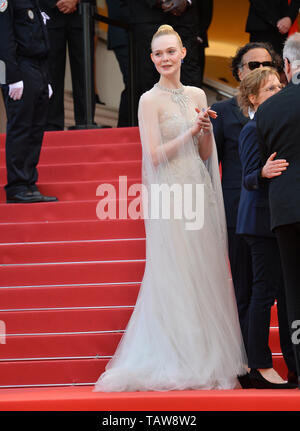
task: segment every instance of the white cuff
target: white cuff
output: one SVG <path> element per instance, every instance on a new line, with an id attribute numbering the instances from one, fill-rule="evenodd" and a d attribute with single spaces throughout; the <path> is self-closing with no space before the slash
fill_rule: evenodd
<path id="1" fill-rule="evenodd" d="M 9 87 L 12 91 L 14 89 L 18 89 L 23 88 L 24 84 L 23 85 L 23 81 L 18 81 L 18 82 L 10 84 L 9 83 Z"/>

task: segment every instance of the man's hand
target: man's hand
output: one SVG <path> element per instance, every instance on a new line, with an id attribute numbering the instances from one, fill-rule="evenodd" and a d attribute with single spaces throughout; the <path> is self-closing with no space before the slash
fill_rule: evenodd
<path id="1" fill-rule="evenodd" d="M 277 26 L 278 30 L 281 34 L 287 34 L 292 24 L 292 22 L 290 18 L 288 17 L 283 17 L 277 22 Z"/>
<path id="2" fill-rule="evenodd" d="M 163 0 L 162 3 L 161 7 L 164 11 L 172 14 L 176 16 L 180 16 L 186 9 L 188 5 L 188 1 L 186 0 Z"/>
<path id="3" fill-rule="evenodd" d="M 9 84 L 9 96 L 14 100 L 19 100 L 22 98 L 24 86 L 23 80 L 12 84 Z"/>
<path id="4" fill-rule="evenodd" d="M 64 13 L 65 14 L 73 13 L 77 8 L 78 0 L 59 0 L 56 4 L 56 5 L 60 12 Z"/>
<path id="5" fill-rule="evenodd" d="M 278 176 L 280 176 L 282 172 L 286 170 L 289 164 L 285 159 L 278 159 L 274 160 L 276 156 L 277 152 L 275 152 L 271 154 L 261 171 L 261 176 L 264 178 L 272 178 Z"/>

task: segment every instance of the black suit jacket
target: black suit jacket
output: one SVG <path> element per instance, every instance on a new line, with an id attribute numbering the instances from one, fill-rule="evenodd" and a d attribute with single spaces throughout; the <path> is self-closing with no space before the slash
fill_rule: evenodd
<path id="1" fill-rule="evenodd" d="M 250 0 L 250 6 L 246 26 L 246 32 L 265 31 L 272 28 L 276 28 L 276 24 L 278 20 L 284 17 L 290 17 L 293 22 L 296 18 L 299 12 L 300 4 L 300 0 L 292 0 L 290 5 L 288 4 L 288 0 Z"/>
<path id="2" fill-rule="evenodd" d="M 243 126 L 247 123 L 248 119 L 242 113 L 238 105 L 235 97 L 230 99 L 214 104 L 211 109 L 215 110 L 219 116 L 215 119 L 212 119 L 214 134 L 216 142 L 219 160 L 222 167 L 222 184 L 227 224 L 228 227 L 235 228 L 236 224 L 240 195 L 242 176 L 242 168 L 239 156 L 238 147 L 238 139 Z"/>
<path id="3" fill-rule="evenodd" d="M 263 164 L 273 152 L 277 152 L 276 158 L 285 159 L 290 163 L 287 169 L 279 176 L 274 178 L 270 181 L 269 192 L 269 196 L 271 215 L 271 228 L 273 229 L 281 225 L 290 224 L 300 222 L 300 129 L 299 125 L 300 111 L 300 85 L 298 78 L 297 83 L 290 82 L 287 87 L 264 102 L 259 108 L 257 112 L 257 129 L 261 154 Z"/>
<path id="4" fill-rule="evenodd" d="M 169 13 L 165 13 L 162 9 L 156 6 L 156 0 L 121 0 L 127 2 L 129 8 L 130 14 L 130 23 L 155 23 L 162 24 L 167 23 L 171 25 L 176 25 L 197 24 L 198 22 L 197 2 L 202 0 L 192 0 L 192 5 L 187 7 L 186 11 L 180 16 L 175 16 Z"/>
<path id="5" fill-rule="evenodd" d="M 260 176 L 262 166 L 259 152 L 256 123 L 255 119 L 248 122 L 243 128 L 240 134 L 239 141 L 239 154 L 242 166 L 242 177 L 241 192 L 238 213 L 236 233 L 245 235 L 250 235 L 266 237 L 273 237 L 274 235 L 271 230 L 270 221 L 270 212 L 268 198 L 268 194 L 269 180 Z"/>
<path id="6" fill-rule="evenodd" d="M 107 48 L 111 50 L 119 47 L 128 45 L 128 35 L 127 30 L 113 25 L 109 25 L 108 28 L 107 44 Z M 106 0 L 107 5 L 108 9 L 108 16 L 113 19 L 127 23 L 129 22 L 129 10 L 127 4 L 122 0 Z"/>

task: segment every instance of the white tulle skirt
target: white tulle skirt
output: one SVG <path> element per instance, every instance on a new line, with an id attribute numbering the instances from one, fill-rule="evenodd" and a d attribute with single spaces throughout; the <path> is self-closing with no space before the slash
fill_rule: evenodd
<path id="1" fill-rule="evenodd" d="M 205 182 L 205 207 L 203 228 L 199 230 L 187 230 L 185 220 L 145 220 L 147 241 L 146 250 L 146 267 L 137 302 L 125 333 L 112 359 L 96 383 L 94 390 L 107 392 L 120 391 L 159 391 L 201 389 L 231 389 L 240 387 L 236 376 L 245 374 L 247 360 L 242 339 L 233 287 L 227 257 L 226 245 L 222 238 L 217 207 L 208 177 L 204 179 L 205 169 L 202 161 L 197 161 L 194 172 L 189 169 L 190 178 L 184 178 L 185 182 Z"/>

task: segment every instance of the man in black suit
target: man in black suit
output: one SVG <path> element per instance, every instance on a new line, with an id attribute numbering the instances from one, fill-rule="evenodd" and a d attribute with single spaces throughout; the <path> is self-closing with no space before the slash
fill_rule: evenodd
<path id="1" fill-rule="evenodd" d="M 159 75 L 152 63 L 150 56 L 151 52 L 151 41 L 154 34 L 160 25 L 165 24 L 169 24 L 178 32 L 187 51 L 181 70 L 181 80 L 184 85 L 189 85 L 201 87 L 201 69 L 199 59 L 199 48 L 197 39 L 198 31 L 198 17 L 197 2 L 201 0 L 127 0 L 130 14 L 130 22 L 133 32 L 135 44 L 135 80 L 136 86 L 134 106 L 136 121 L 137 123 L 137 109 L 140 96 L 145 92 L 152 88 L 155 83 L 159 80 Z"/>
<path id="2" fill-rule="evenodd" d="M 242 113 L 237 103 L 236 97 L 212 105 L 211 109 L 215 110 L 218 114 L 217 119 L 212 119 L 214 134 L 216 142 L 219 160 L 222 168 L 222 185 L 227 225 L 228 236 L 229 256 L 233 282 L 237 301 L 240 323 L 246 347 L 248 328 L 247 313 L 251 294 L 252 278 L 252 267 L 250 250 L 245 240 L 236 234 L 237 215 L 241 189 L 242 171 L 238 150 L 238 141 L 241 130 L 248 120 Z M 242 80 L 253 68 L 273 64 L 274 53 L 269 45 L 262 43 L 249 43 L 238 49 L 236 54 L 232 59 L 232 69 L 233 75 L 238 82 Z"/>
<path id="3" fill-rule="evenodd" d="M 283 45 L 287 37 L 289 29 L 295 20 L 299 12 L 300 4 L 300 0 L 273 0 L 250 0 L 250 4 L 246 27 L 246 32 L 250 33 L 250 41 L 269 42 L 277 53 L 281 55 L 282 53 Z"/>
<path id="4" fill-rule="evenodd" d="M 205 66 L 205 50 L 208 46 L 208 39 L 207 32 L 212 20 L 213 12 L 213 0 L 202 0 L 197 2 L 198 8 L 198 34 L 197 38 L 199 45 L 199 58 L 201 69 L 201 83 L 203 83 L 203 79 Z"/>
<path id="5" fill-rule="evenodd" d="M 127 30 L 113 25 L 108 25 L 107 48 L 114 51 L 116 57 L 121 71 L 125 88 L 122 92 L 120 100 L 118 122 L 117 127 L 130 127 L 129 112 L 129 96 L 128 92 L 129 74 L 129 43 Z M 106 0 L 108 11 L 108 16 L 113 19 L 121 21 L 125 23 L 129 23 L 129 12 L 128 7 L 123 0 Z"/>
<path id="6" fill-rule="evenodd" d="M 7 116 L 6 153 L 7 182 L 5 189 L 8 203 L 21 203 L 50 202 L 57 201 L 57 197 L 49 197 L 41 194 L 36 184 L 38 177 L 37 167 L 39 160 L 47 116 L 48 105 L 52 90 L 49 84 L 48 65 L 47 60 L 49 52 L 49 44 L 47 30 L 45 24 L 45 18 L 41 12 L 37 0 L 0 0 L 0 59 L 5 65 L 5 84 L 3 88 L 3 93 Z"/>
<path id="7" fill-rule="evenodd" d="M 40 7 L 50 18 L 47 23 L 47 27 L 50 41 L 49 70 L 51 81 L 53 88 L 53 96 L 50 101 L 48 117 L 46 130 L 50 131 L 55 130 L 64 130 L 64 89 L 67 45 L 72 79 L 75 125 L 81 125 L 85 124 L 84 65 L 83 36 L 83 30 L 82 17 L 79 12 L 79 0 L 40 0 Z M 93 104 L 93 112 L 95 103 L 94 94 L 92 94 Z M 93 37 L 91 37 L 92 49 L 92 53 L 94 52 L 93 45 Z M 94 93 L 94 84 L 92 87 Z"/>
<path id="8" fill-rule="evenodd" d="M 296 356 L 298 379 L 300 375 L 300 338 L 299 334 L 300 318 L 300 266 L 299 262 L 300 250 L 300 141 L 299 115 L 300 111 L 300 33 L 295 33 L 285 43 L 283 53 L 286 74 L 289 84 L 280 92 L 263 103 L 257 111 L 257 129 L 263 164 L 271 154 L 275 152 L 278 159 L 286 159 L 289 163 L 287 170 L 270 181 L 269 190 L 269 196 L 271 216 L 271 227 L 274 231 L 279 245 L 285 285 L 289 323 Z"/>

